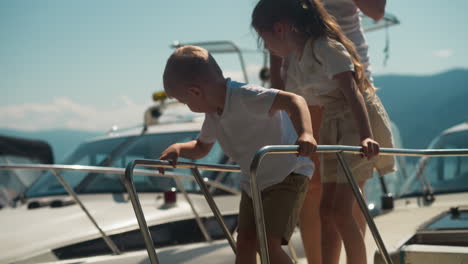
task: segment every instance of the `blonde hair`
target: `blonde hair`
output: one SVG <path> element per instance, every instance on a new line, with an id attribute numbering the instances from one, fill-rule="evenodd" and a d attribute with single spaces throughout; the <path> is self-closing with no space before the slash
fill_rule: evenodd
<path id="1" fill-rule="evenodd" d="M 197 46 L 188 45 L 179 48 L 174 51 L 168 59 L 165 68 L 163 76 L 164 90 L 171 89 L 176 84 L 186 84 L 197 83 L 207 80 L 213 76 L 222 76 L 222 72 L 218 64 L 207 50 Z"/>
<path id="2" fill-rule="evenodd" d="M 343 45 L 351 56 L 352 63 L 354 64 L 354 78 L 357 85 L 362 93 L 369 91 L 371 95 L 375 93 L 375 89 L 370 82 L 366 75 L 364 66 L 360 62 L 360 58 L 352 42 L 346 37 L 333 17 L 328 13 L 320 2 L 316 0 L 260 0 L 257 4 L 252 14 L 252 21 L 251 25 L 259 32 L 266 31 L 272 31 L 275 23 L 284 21 L 290 23 L 297 31 L 314 38 L 323 37 L 337 41 Z"/>

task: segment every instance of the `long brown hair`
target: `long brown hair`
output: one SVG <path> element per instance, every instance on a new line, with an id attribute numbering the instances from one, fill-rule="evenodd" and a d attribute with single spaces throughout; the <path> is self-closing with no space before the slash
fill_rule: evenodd
<path id="1" fill-rule="evenodd" d="M 255 7 L 252 14 L 252 27 L 259 31 L 272 31 L 275 23 L 280 22 L 287 22 L 293 26 L 297 31 L 314 38 L 323 37 L 338 41 L 344 46 L 351 56 L 352 61 L 354 65 L 354 78 L 361 92 L 367 91 L 373 94 L 375 89 L 369 81 L 364 71 L 364 67 L 360 62 L 360 58 L 352 42 L 346 37 L 333 17 L 329 14 L 318 0 L 260 0 Z"/>

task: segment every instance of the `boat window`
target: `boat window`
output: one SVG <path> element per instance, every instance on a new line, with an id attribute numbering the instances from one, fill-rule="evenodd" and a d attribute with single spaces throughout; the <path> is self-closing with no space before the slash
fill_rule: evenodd
<path id="1" fill-rule="evenodd" d="M 156 158 L 170 145 L 176 142 L 186 142 L 195 139 L 198 135 L 198 131 L 190 131 L 188 132 L 179 132 L 160 134 L 150 134 L 144 135 L 134 140 L 136 137 L 123 137 L 94 141 L 83 144 L 66 160 L 66 164 L 97 166 L 103 166 L 103 162 L 110 163 L 105 166 L 120 167 L 124 167 L 131 161 L 135 159 L 152 159 Z M 120 179 L 120 175 L 69 171 L 60 172 L 69 185 L 79 193 L 107 193 L 124 192 L 124 187 Z M 26 193 L 26 197 L 33 197 L 53 195 L 66 194 L 65 190 L 52 173 L 47 173 L 36 182 Z M 138 192 L 155 192 L 166 191 L 176 186 L 173 179 L 162 177 L 135 175 L 134 181 Z M 196 161 L 202 163 L 221 163 L 225 161 L 225 156 L 217 143 L 205 158 Z M 199 192 L 198 186 L 195 182 L 188 180 L 182 180 L 185 189 L 190 192 Z M 167 171 L 172 171 L 179 174 L 191 175 L 190 171 L 186 169 L 167 169 Z M 206 171 L 202 171 L 202 176 L 213 180 L 217 172 Z M 180 161 L 192 161 L 181 158 Z M 230 181 L 229 176 L 225 181 Z M 153 167 L 148 169 L 155 170 Z M 232 177 L 238 176 L 233 174 Z"/>
<path id="2" fill-rule="evenodd" d="M 171 144 L 177 142 L 185 142 L 193 140 L 199 134 L 196 132 L 176 132 L 178 133 L 156 134 L 150 134 L 142 136 L 125 150 L 113 157 L 110 166 L 115 167 L 124 167 L 131 161 L 135 159 L 155 159 Z M 109 192 L 124 192 L 124 187 L 120 180 L 120 175 L 113 175 L 109 174 L 105 175 L 101 174 L 91 178 L 89 174 L 90 179 L 86 185 L 81 188 L 80 192 L 86 193 Z M 149 176 L 135 175 L 134 182 L 137 191 L 142 192 L 154 192 L 167 191 L 176 186 L 173 179 L 169 178 Z M 152 170 L 157 170 L 154 168 L 146 168 Z M 181 173 L 187 174 L 186 170 Z M 172 169 L 168 169 L 170 172 Z"/>
<path id="3" fill-rule="evenodd" d="M 435 192 L 455 192 L 459 191 L 468 190 L 468 157 L 437 157 L 429 161 L 427 169 L 425 170 L 425 174 L 428 178 Z"/>
<path id="4" fill-rule="evenodd" d="M 450 210 L 452 211 L 445 214 L 428 225 L 423 229 L 426 230 L 440 230 L 461 229 L 468 229 L 468 211 L 466 210 L 460 210 L 457 208 L 453 208 Z"/>
<path id="5" fill-rule="evenodd" d="M 16 193 L 21 193 L 26 187 L 30 185 L 42 174 L 38 171 L 30 170 L 20 170 L 4 170 L 0 171 L 0 190 L 5 189 L 9 191 L 13 191 Z M 26 164 L 30 163 L 34 164 L 38 164 L 40 160 L 31 159 L 24 157 L 5 155 L 0 157 L 0 163 L 7 164 Z"/>
<path id="6" fill-rule="evenodd" d="M 109 156 L 112 150 L 124 142 L 128 138 L 122 137 L 124 138 L 113 138 L 95 141 L 81 144 L 69 157 L 65 159 L 64 164 L 82 165 L 93 166 L 97 166 L 104 158 Z M 66 193 L 63 187 L 52 173 L 48 172 L 44 175 L 33 184 L 26 193 L 26 197 L 32 197 L 64 194 Z M 60 174 L 65 178 L 67 183 L 73 188 L 83 180 L 87 173 L 70 171 L 65 171 Z"/>
<path id="7" fill-rule="evenodd" d="M 151 235 L 153 239 L 156 248 L 160 248 L 169 246 L 180 245 L 206 241 L 198 226 L 194 218 L 152 226 L 149 227 Z M 71 245 L 53 250 L 54 254 L 60 259 L 66 259 L 86 257 L 109 254 L 113 254 L 102 238 L 99 238 Z M 109 236 L 122 252 L 126 252 L 145 249 L 144 241 L 139 229 Z M 214 217 L 210 217 L 201 219 L 205 226 L 207 231 L 213 239 L 225 239 L 221 229 Z M 227 215 L 223 217 L 226 225 L 232 234 L 237 226 L 237 215 Z"/>
<path id="8" fill-rule="evenodd" d="M 463 192 L 468 190 L 468 156 L 459 156 L 449 157 L 445 157 L 432 157 L 428 159 L 423 171 L 423 176 L 429 180 L 431 187 L 435 193 L 448 193 Z M 468 148 L 468 139 L 467 141 L 468 131 L 463 132 L 460 132 L 441 136 L 428 148 L 433 149 L 459 149 Z M 416 179 L 415 175 L 409 179 L 408 185 L 409 189 L 401 196 L 411 196 L 421 194 L 421 184 L 419 179 Z"/>
<path id="9" fill-rule="evenodd" d="M 457 207 L 453 207 L 448 211 L 444 212 L 432 219 L 418 230 L 404 245 L 405 246 L 414 244 L 421 245 L 447 246 L 459 248 L 463 248 L 468 246 L 468 234 L 466 231 L 468 228 L 468 211 L 465 209 Z"/>

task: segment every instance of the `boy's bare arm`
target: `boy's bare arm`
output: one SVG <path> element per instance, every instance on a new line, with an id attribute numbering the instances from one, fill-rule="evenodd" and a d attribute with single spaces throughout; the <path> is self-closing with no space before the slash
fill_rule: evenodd
<path id="1" fill-rule="evenodd" d="M 317 144 L 315 139 L 313 135 L 312 125 L 307 103 L 305 99 L 298 95 L 291 93 L 283 91 L 279 91 L 270 109 L 270 113 L 271 112 L 282 110 L 286 111 L 290 117 L 298 135 L 297 145 L 299 145 L 299 155 L 304 156 L 309 156 L 311 153 L 316 151 Z"/>
<path id="2" fill-rule="evenodd" d="M 202 158 L 207 155 L 210 151 L 214 144 L 215 143 L 205 143 L 197 139 L 195 140 L 183 143 L 177 143 L 170 146 L 165 150 L 162 153 L 158 159 L 162 160 L 166 160 L 170 161 L 173 166 L 175 167 L 177 163 L 178 158 L 181 157 L 190 159 L 194 159 L 194 160 Z M 163 174 L 165 169 L 159 168 L 159 172 Z"/>

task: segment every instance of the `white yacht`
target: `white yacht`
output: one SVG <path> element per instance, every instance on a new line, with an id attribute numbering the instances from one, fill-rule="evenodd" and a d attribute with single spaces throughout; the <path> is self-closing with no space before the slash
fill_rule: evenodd
<path id="1" fill-rule="evenodd" d="M 47 142 L 39 140 L 34 140 L 22 138 L 0 135 L 0 164 L 13 164 L 22 163 L 37 164 L 41 163 L 50 164 L 54 163 L 54 158 L 52 148 Z M 17 170 L 13 171 L 0 171 L 0 209 L 11 206 L 13 203 L 13 199 L 31 185 L 41 174 L 39 171 L 32 171 Z"/>
<path id="2" fill-rule="evenodd" d="M 416 172 L 396 186 L 393 208 L 384 209 L 381 214 L 374 218 L 383 240 L 391 256 L 393 263 L 468 263 L 468 156 L 448 156 L 446 157 L 421 157 Z M 434 139 L 427 149 L 468 149 L 468 121 L 447 129 Z M 385 263 L 378 252 L 372 238 L 367 235 L 368 259 L 374 258 L 374 263 Z"/>
<path id="3" fill-rule="evenodd" d="M 44 171 L 43 175 L 17 199 L 13 207 L 0 210 L 0 263 L 18 264 L 35 263 L 149 263 L 148 252 L 122 177 L 128 163 L 136 159 L 154 159 L 172 143 L 196 139 L 202 125 L 203 115 L 191 113 L 184 105 L 164 100 L 164 93 L 154 94 L 157 104 L 146 111 L 144 126 L 127 130 L 111 130 L 108 135 L 84 142 L 61 164 L 0 164 L 0 171 L 13 171 L 17 170 Z M 231 171 L 201 171 L 201 177 L 208 188 L 208 192 L 221 216 L 223 223 L 221 223 L 190 170 L 167 168 L 164 176 L 159 174 L 155 168 L 135 168 L 133 182 L 140 202 L 160 263 L 226 263 L 235 262 L 234 241 L 240 196 L 239 187 L 239 172 L 232 172 L 234 165 L 227 165 Z M 217 144 L 205 158 L 197 160 L 198 164 L 232 164 Z M 290 255 L 295 258 L 303 257 L 300 236 L 295 232 Z M 192 161 L 180 158 L 179 163 Z"/>
<path id="4" fill-rule="evenodd" d="M 144 113 L 144 126 L 127 129 L 111 129 L 107 135 L 84 142 L 61 164 L 0 164 L 0 172 L 12 172 L 19 171 L 44 172 L 31 186 L 17 197 L 12 207 L 0 210 L 0 263 L 145 263 L 149 261 L 143 238 L 123 178 L 127 164 L 136 159 L 156 159 L 169 144 L 196 139 L 201 128 L 204 116 L 190 112 L 187 107 L 166 98 L 164 93 L 155 93 L 152 98 L 157 102 Z M 209 187 L 205 193 L 189 170 L 168 168 L 164 176 L 160 175 L 156 169 L 147 167 L 135 169 L 133 180 L 144 215 L 161 263 L 218 263 L 235 262 L 235 243 L 232 237 L 237 227 L 237 219 L 240 196 L 239 181 L 240 173 L 231 171 L 201 171 L 201 181 Z M 245 78 L 247 77 L 240 49 L 230 41 L 196 43 L 211 49 L 213 53 L 238 52 Z M 196 163 L 217 164 L 232 164 L 216 144 L 208 155 Z M 296 247 L 300 246 L 300 239 L 296 232 L 295 239 Z M 216 209 L 221 214 L 222 222 L 217 218 Z M 212 198 L 213 203 L 208 202 L 205 194 Z M 178 162 L 192 162 L 180 158 Z M 293 250 L 292 256 L 297 257 Z"/>
<path id="5" fill-rule="evenodd" d="M 84 263 L 154 263 L 148 253 L 141 227 L 123 181 L 127 164 L 135 159 L 154 159 L 171 143 L 196 139 L 202 124 L 203 116 L 189 113 L 184 106 L 176 103 L 162 102 L 163 94 L 157 94 L 158 103 L 145 113 L 145 125 L 127 130 L 111 130 L 108 135 L 85 142 L 74 151 L 63 165 L 0 164 L 0 172 L 21 169 L 46 172 L 18 198 L 14 207 L 0 210 L 0 263 L 40 263 L 61 264 Z M 187 169 L 168 169 L 164 177 L 153 168 L 135 168 L 133 180 L 148 229 L 160 263 L 233 263 L 235 258 L 233 239 L 236 230 L 239 199 L 239 176 L 238 172 L 202 170 L 201 174 L 202 182 L 208 186 L 208 192 L 204 192 L 202 186 Z M 400 182 L 397 176 L 386 176 L 382 184 L 384 190 L 387 182 L 391 180 L 399 187 L 393 198 L 386 190 L 383 202 L 377 205 L 371 204 L 374 219 L 384 243 L 390 253 L 393 263 L 463 263 L 466 259 L 467 207 L 466 157 L 447 157 L 441 158 L 422 159 L 419 173 Z M 466 135 L 468 131 L 466 122 L 458 127 L 447 130 L 430 148 L 467 148 Z M 208 156 L 196 163 L 219 164 L 232 164 L 216 145 Z M 305 263 L 300 237 L 296 230 L 288 252 L 297 262 Z M 370 231 L 366 240 L 369 263 L 382 263 L 383 259 L 377 250 Z M 219 210 L 223 222 L 219 223 L 218 215 L 206 197 L 207 193 Z"/>
<path id="6" fill-rule="evenodd" d="M 133 209 L 121 179 L 128 162 L 134 159 L 154 159 L 168 146 L 174 142 L 187 141 L 196 138 L 202 123 L 201 117 L 183 112 L 184 105 L 174 104 L 159 118 L 157 125 L 150 125 L 126 131 L 114 131 L 103 137 L 84 142 L 66 160 L 63 165 L 1 164 L 2 171 L 12 171 L 19 167 L 32 171 L 46 171 L 43 175 L 27 189 L 12 208 L 0 209 L 0 263 L 40 263 L 44 262 L 65 263 L 83 263 L 100 261 L 109 258 L 108 263 L 122 261 L 126 263 L 139 263 L 135 258 L 142 249 L 141 259 L 147 257 Z M 166 177 L 155 177 L 158 173 L 155 169 L 136 170 L 134 180 L 150 231 L 155 233 L 154 244 L 159 248 L 169 248 L 162 255 L 166 263 L 183 262 L 178 252 L 183 249 L 179 245 L 190 245 L 190 251 L 195 252 L 199 250 L 200 244 L 212 246 L 211 252 L 220 249 L 219 241 L 225 238 L 200 190 L 189 171 L 180 169 L 167 169 Z M 223 216 L 226 225 L 231 233 L 236 229 L 237 213 L 239 200 L 238 173 L 219 173 L 203 170 L 202 175 L 208 185 L 216 181 L 218 185 L 210 187 L 211 193 Z M 222 164 L 228 162 L 219 146 L 215 146 L 208 156 L 199 162 Z M 56 173 L 65 181 L 78 198 L 78 203 L 59 180 Z M 157 118 L 162 107 L 154 107 L 150 110 Z M 106 237 L 110 238 L 117 250 L 109 246 Z M 188 254 L 185 261 L 189 261 L 198 254 Z M 204 249 L 199 255 L 207 254 L 211 250 Z M 178 120 L 182 112 L 184 120 Z"/>

